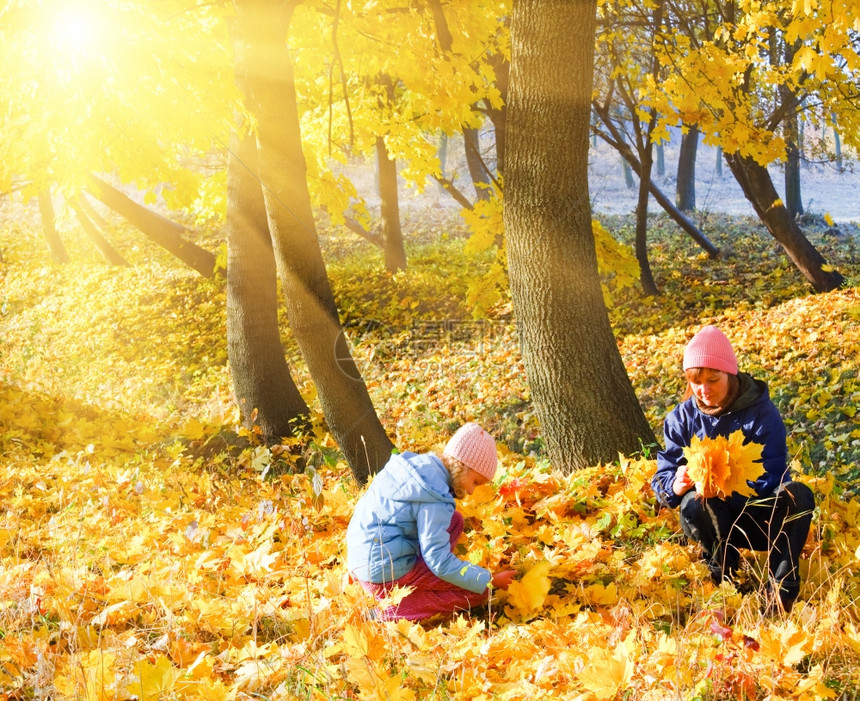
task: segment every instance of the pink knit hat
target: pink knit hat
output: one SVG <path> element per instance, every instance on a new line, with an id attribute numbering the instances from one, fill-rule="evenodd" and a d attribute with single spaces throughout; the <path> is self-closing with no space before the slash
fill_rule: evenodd
<path id="1" fill-rule="evenodd" d="M 498 461 L 496 443 L 492 436 L 476 423 L 466 423 L 458 429 L 448 442 L 442 454 L 459 461 L 471 469 L 490 480 L 494 477 Z"/>
<path id="2" fill-rule="evenodd" d="M 685 371 L 691 368 L 706 368 L 723 371 L 735 376 L 738 372 L 738 365 L 736 356 L 729 340 L 717 327 L 710 325 L 701 329 L 691 340 L 685 349 L 683 361 L 683 370 Z"/>

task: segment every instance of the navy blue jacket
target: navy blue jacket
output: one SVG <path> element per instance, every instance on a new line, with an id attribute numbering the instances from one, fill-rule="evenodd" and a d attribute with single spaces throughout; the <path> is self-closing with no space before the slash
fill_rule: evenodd
<path id="1" fill-rule="evenodd" d="M 658 467 L 651 483 L 658 500 L 669 507 L 677 507 L 683 498 L 671 491 L 677 468 L 686 462 L 682 450 L 689 446 L 693 436 L 713 438 L 720 436 L 726 437 L 740 428 L 747 443 L 754 442 L 763 445 L 762 458 L 764 473 L 758 480 L 749 483 L 760 497 L 771 495 L 778 485 L 791 479 L 787 458 L 786 435 L 785 426 L 777 409 L 770 399 L 766 383 L 739 372 L 740 393 L 729 409 L 718 416 L 709 416 L 698 409 L 695 397 L 691 397 L 673 409 L 664 421 L 664 449 L 657 454 Z M 746 501 L 746 497 L 736 494 L 730 499 Z"/>

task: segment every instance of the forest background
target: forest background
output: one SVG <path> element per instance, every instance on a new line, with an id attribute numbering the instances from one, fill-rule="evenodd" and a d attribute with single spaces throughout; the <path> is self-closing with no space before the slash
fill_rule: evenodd
<path id="1" fill-rule="evenodd" d="M 612 288 L 627 265 L 621 252 L 605 280 L 612 333 L 642 409 L 655 434 L 683 389 L 678 365 L 686 340 L 703 323 L 717 323 L 732 339 L 744 368 L 766 379 L 788 426 L 793 466 L 816 493 L 818 506 L 804 559 L 802 600 L 789 617 L 763 618 L 759 590 L 743 595 L 730 584 L 715 589 L 670 512 L 658 511 L 649 487 L 655 446 L 571 472 L 550 462 L 526 377 L 509 290 L 494 272 L 500 261 L 495 246 L 476 245 L 475 224 L 449 196 L 451 184 L 470 184 L 465 156 L 447 156 L 440 183 L 415 189 L 401 171 L 399 213 L 408 264 L 399 272 L 386 271 L 380 247 L 342 226 L 329 207 L 315 209 L 318 239 L 351 351 L 384 429 L 397 449 L 436 450 L 462 421 L 478 420 L 497 437 L 502 462 L 495 489 L 483 489 L 462 505 L 471 530 L 462 554 L 485 566 L 511 565 L 522 572 L 521 586 L 496 594 L 487 610 L 423 625 L 378 623 L 367 614 L 374 605 L 344 572 L 344 531 L 360 487 L 328 426 L 305 358 L 280 309 L 282 350 L 312 418 L 296 441 L 266 442 L 238 408 L 228 360 L 227 284 L 223 276 L 203 277 L 96 200 L 87 219 L 72 206 L 92 164 L 59 168 L 55 159 L 16 160 L 2 201 L 0 344 L 3 521 L 0 525 L 0 692 L 7 698 L 373 698 L 854 698 L 860 685 L 858 480 L 858 238 L 854 162 L 808 164 L 803 172 L 805 214 L 798 217 L 809 239 L 845 281 L 839 289 L 817 294 L 738 195 L 730 175 L 714 173 L 718 155 L 706 145 L 700 154 L 694 222 L 722 252 L 711 258 L 665 214 L 648 216 L 648 257 L 661 294 L 644 296 L 637 283 Z M 222 263 L 227 259 L 224 223 L 193 196 L 181 212 L 154 149 L 137 156 L 154 177 L 151 184 L 110 171 L 125 195 L 185 227 L 181 235 Z M 617 153 L 596 140 L 591 146 L 589 184 L 595 216 L 624 252 L 635 247 L 637 198 Z M 368 155 L 332 164 L 332 181 L 347 174 L 367 206 L 364 235 L 380 231 L 379 172 Z M 45 245 L 45 183 L 51 183 L 53 222 L 69 261 L 58 266 Z M 109 265 L 80 222 L 94 220 L 128 265 Z M 748 552 L 743 573 L 753 585 L 760 580 L 763 560 Z M 675 130 L 662 155 L 672 169 L 680 133 Z M 455 133 L 446 144 L 449 152 L 464 153 L 463 137 Z M 668 190 L 676 183 L 665 173 L 653 179 Z M 67 109 L 45 123 L 69 122 Z M 440 141 L 427 139 L 436 158 Z M 5 156 L 19 151 L 4 140 Z"/>

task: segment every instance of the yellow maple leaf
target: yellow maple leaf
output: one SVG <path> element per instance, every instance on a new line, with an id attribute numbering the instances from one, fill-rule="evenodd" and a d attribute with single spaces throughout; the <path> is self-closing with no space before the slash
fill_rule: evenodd
<path id="1" fill-rule="evenodd" d="M 738 430 L 728 436 L 726 443 L 726 450 L 729 456 L 729 474 L 724 486 L 724 492 L 727 496 L 735 492 L 743 495 L 750 496 L 754 494 L 754 489 L 749 486 L 749 482 L 754 481 L 763 474 L 761 459 L 763 446 L 754 442 L 744 443 L 744 437 L 742 431 Z"/>
<path id="2" fill-rule="evenodd" d="M 579 681 L 598 699 L 607 699 L 614 698 L 619 690 L 628 686 L 633 672 L 633 664 L 623 645 L 612 651 L 602 648 L 592 649 L 589 654 L 589 662 L 578 674 Z"/>
<path id="3" fill-rule="evenodd" d="M 811 650 L 814 640 L 814 636 L 798 627 L 793 621 L 788 621 L 784 625 L 762 630 L 760 642 L 760 650 L 762 654 L 786 666 L 792 666 L 804 659 Z"/>
<path id="4" fill-rule="evenodd" d="M 728 455 L 723 446 L 724 439 L 720 437 L 713 440 L 708 438 L 700 439 L 693 435 L 690 445 L 684 448 L 683 452 L 687 462 L 687 474 L 694 483 L 698 494 L 704 498 L 718 496 L 720 485 L 727 476 L 728 472 Z"/>
<path id="5" fill-rule="evenodd" d="M 727 498 L 734 493 L 749 496 L 754 495 L 754 490 L 749 486 L 748 481 L 754 481 L 764 472 L 760 462 L 762 446 L 752 442 L 745 445 L 743 433 L 739 430 L 732 433 L 728 438 L 721 436 L 712 439 L 707 437 L 700 439 L 694 435 L 689 446 L 684 448 L 683 452 L 688 464 L 687 474 L 694 483 L 698 494 L 704 498 L 716 497 Z"/>
<path id="6" fill-rule="evenodd" d="M 144 659 L 140 661 L 137 667 L 137 680 L 131 682 L 130 687 L 142 701 L 161 698 L 172 691 L 177 680 L 181 674 L 180 670 L 175 667 L 167 657 L 162 655 L 157 658 L 155 665 Z"/>
<path id="7" fill-rule="evenodd" d="M 522 617 L 527 617 L 533 614 L 544 605 L 550 586 L 549 576 L 550 563 L 542 560 L 532 567 L 520 580 L 516 580 L 511 583 L 508 590 L 508 600 Z"/>
<path id="8" fill-rule="evenodd" d="M 351 657 L 355 658 L 359 658 L 367 656 L 369 649 L 367 639 L 363 632 L 355 626 L 347 624 L 344 629 L 343 636 L 345 652 Z"/>

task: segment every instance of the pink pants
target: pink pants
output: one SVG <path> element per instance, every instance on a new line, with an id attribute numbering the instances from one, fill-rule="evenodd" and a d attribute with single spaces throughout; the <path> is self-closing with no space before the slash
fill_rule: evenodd
<path id="1" fill-rule="evenodd" d="M 360 582 L 363 587 L 377 599 L 383 599 L 394 586 L 414 588 L 412 592 L 408 595 L 396 606 L 391 606 L 381 611 L 380 616 L 381 620 L 394 620 L 398 619 L 419 620 L 438 614 L 448 614 L 484 604 L 488 598 L 488 591 L 475 593 L 442 580 L 432 573 L 420 555 L 413 569 L 395 581 L 382 583 Z M 452 551 L 464 529 L 464 520 L 462 514 L 455 511 L 448 529 Z"/>

